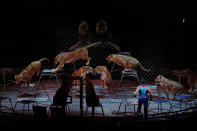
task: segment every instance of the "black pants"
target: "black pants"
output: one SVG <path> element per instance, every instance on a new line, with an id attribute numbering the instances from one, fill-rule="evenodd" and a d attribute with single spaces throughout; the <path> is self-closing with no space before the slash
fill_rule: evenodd
<path id="1" fill-rule="evenodd" d="M 139 117 L 139 115 L 141 111 L 141 107 L 143 103 L 144 105 L 144 117 L 147 118 L 148 102 L 149 98 L 139 98 L 138 103 L 138 109 L 137 113 Z"/>

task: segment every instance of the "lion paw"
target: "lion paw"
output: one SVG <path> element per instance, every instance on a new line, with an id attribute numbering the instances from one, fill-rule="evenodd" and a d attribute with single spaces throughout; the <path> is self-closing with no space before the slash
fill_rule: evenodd
<path id="1" fill-rule="evenodd" d="M 52 69 L 52 72 L 55 73 L 56 71 L 56 69 Z"/>

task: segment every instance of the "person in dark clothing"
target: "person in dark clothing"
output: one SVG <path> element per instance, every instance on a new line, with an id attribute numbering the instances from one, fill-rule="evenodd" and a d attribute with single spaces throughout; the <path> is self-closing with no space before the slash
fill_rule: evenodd
<path id="1" fill-rule="evenodd" d="M 106 58 L 108 55 L 118 53 L 120 49 L 117 45 L 112 42 L 113 41 L 111 32 L 109 30 L 107 24 L 107 22 L 103 20 L 99 20 L 96 24 L 95 33 L 92 41 L 95 42 L 101 42 L 101 44 L 90 49 L 89 54 L 90 58 L 92 59 L 90 65 L 90 66 L 95 67 L 97 67 L 94 65 L 106 65 L 109 63 L 106 60 Z"/>
<path id="2" fill-rule="evenodd" d="M 141 85 L 139 85 L 134 93 L 135 97 L 136 95 L 139 91 L 139 95 L 138 106 L 137 117 L 141 116 L 140 115 L 141 109 L 142 104 L 144 104 L 144 118 L 147 118 L 148 102 L 149 100 L 148 92 L 150 95 L 150 100 L 152 100 L 152 95 L 151 91 L 149 87 L 145 85 L 145 81 L 143 80 L 141 80 Z"/>
<path id="3" fill-rule="evenodd" d="M 86 21 L 82 21 L 79 25 L 78 29 L 79 37 L 78 36 L 79 41 L 68 49 L 71 51 L 74 50 L 74 49 L 82 47 L 91 43 L 92 36 L 89 29 L 88 23 Z"/>
<path id="4" fill-rule="evenodd" d="M 65 80 L 61 82 L 63 83 L 62 84 L 61 86 L 56 92 L 56 93 L 53 98 L 53 104 L 51 105 L 58 106 L 62 106 L 64 108 L 66 106 L 67 102 L 67 98 L 72 88 L 73 84 L 73 80 Z"/>
<path id="5" fill-rule="evenodd" d="M 107 25 L 106 21 L 102 20 L 99 20 L 96 24 L 96 34 L 94 40 L 94 41 L 98 42 L 98 41 L 106 43 L 107 42 L 113 41 L 112 40 L 112 35 L 109 30 Z"/>

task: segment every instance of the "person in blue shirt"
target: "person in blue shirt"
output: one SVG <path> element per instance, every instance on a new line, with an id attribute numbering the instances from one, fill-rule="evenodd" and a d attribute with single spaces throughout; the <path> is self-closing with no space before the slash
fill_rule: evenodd
<path id="1" fill-rule="evenodd" d="M 138 106 L 137 117 L 141 116 L 140 115 L 141 109 L 142 104 L 144 104 L 144 118 L 148 118 L 147 117 L 148 103 L 149 99 L 152 100 L 152 95 L 151 91 L 149 87 L 145 85 L 145 81 L 143 80 L 140 81 L 141 85 L 139 85 L 134 93 L 135 97 L 136 95 L 139 91 L 139 95 Z M 147 95 L 150 94 L 150 97 Z"/>

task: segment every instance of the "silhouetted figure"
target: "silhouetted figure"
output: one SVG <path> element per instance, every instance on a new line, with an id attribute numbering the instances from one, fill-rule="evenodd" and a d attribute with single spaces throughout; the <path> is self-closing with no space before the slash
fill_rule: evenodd
<path id="1" fill-rule="evenodd" d="M 90 78 L 86 78 L 85 90 L 86 92 L 86 103 L 88 107 L 92 107 L 92 117 L 94 117 L 94 111 L 96 106 L 98 106 L 99 102 L 99 98 L 97 96 L 95 91 L 94 86 Z"/>
<path id="2" fill-rule="evenodd" d="M 62 85 L 56 92 L 56 93 L 53 98 L 53 104 L 51 105 L 57 106 L 61 106 L 65 108 L 65 107 L 67 103 L 67 98 L 69 94 L 70 90 L 71 91 L 73 84 L 73 80 L 64 80 L 63 82 L 62 80 Z"/>

